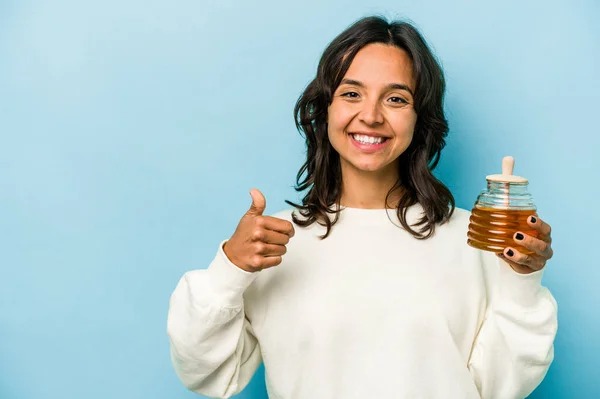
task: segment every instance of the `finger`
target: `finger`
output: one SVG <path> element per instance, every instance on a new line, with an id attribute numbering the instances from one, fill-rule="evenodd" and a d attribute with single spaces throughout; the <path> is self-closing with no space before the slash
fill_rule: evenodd
<path id="1" fill-rule="evenodd" d="M 254 244 L 254 249 L 256 254 L 264 256 L 280 256 L 284 255 L 287 251 L 286 247 L 283 245 L 272 244 L 268 244 L 263 242 L 258 242 Z"/>
<path id="2" fill-rule="evenodd" d="M 261 216 L 266 208 L 266 200 L 264 196 L 260 191 L 256 189 L 250 190 L 250 195 L 252 199 L 252 203 L 247 213 L 248 215 L 257 216 Z"/>
<path id="3" fill-rule="evenodd" d="M 260 228 L 255 230 L 252 237 L 253 241 L 258 241 L 270 244 L 285 245 L 289 243 L 290 237 L 289 235 L 275 231 L 266 229 L 264 228 Z"/>
<path id="4" fill-rule="evenodd" d="M 268 268 L 272 267 L 277 266 L 282 263 L 282 256 L 270 256 L 268 257 L 263 257 L 262 261 L 261 262 L 261 268 L 265 269 Z"/>
<path id="5" fill-rule="evenodd" d="M 509 260 L 513 262 L 518 265 L 527 267 L 535 271 L 540 270 L 545 266 L 545 260 L 539 256 L 535 255 L 530 255 L 524 254 L 510 246 L 503 251 L 503 255 Z"/>
<path id="6" fill-rule="evenodd" d="M 552 257 L 553 253 L 551 246 L 549 243 L 538 238 L 534 237 L 522 232 L 517 232 L 513 237 L 516 243 L 532 251 L 538 255 L 548 260 Z"/>
<path id="7" fill-rule="evenodd" d="M 270 256 L 266 257 L 261 255 L 256 254 L 250 258 L 250 268 L 256 271 L 275 266 L 279 265 L 282 261 L 282 256 Z"/>
<path id="8" fill-rule="evenodd" d="M 546 241 L 551 242 L 551 226 L 546 223 L 537 216 L 531 215 L 527 221 L 528 225 L 532 227 L 540 233 L 540 238 Z"/>
<path id="9" fill-rule="evenodd" d="M 265 216 L 257 221 L 259 227 L 262 227 L 266 229 L 282 233 L 288 235 L 289 237 L 293 237 L 295 233 L 294 227 L 292 223 L 286 220 L 281 219 L 269 216 Z"/>

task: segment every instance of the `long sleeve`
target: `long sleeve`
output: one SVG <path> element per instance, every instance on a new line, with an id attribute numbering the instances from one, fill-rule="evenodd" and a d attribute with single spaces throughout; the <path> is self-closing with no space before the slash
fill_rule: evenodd
<path id="1" fill-rule="evenodd" d="M 488 306 L 485 319 L 475 340 L 468 366 L 483 399 L 507 399 L 526 398 L 540 383 L 546 374 L 554 356 L 554 340 L 557 330 L 557 304 L 549 290 L 541 285 L 542 271 L 536 272 L 526 275 L 517 273 L 507 264 L 492 254 L 484 253 L 484 266 L 487 270 L 487 281 L 491 295 L 488 299 Z"/>
<path id="2" fill-rule="evenodd" d="M 188 272 L 181 278 L 171 297 L 167 325 L 167 333 L 170 340 L 171 357 L 174 368 L 179 378 L 187 388 L 197 393 L 210 397 L 227 398 L 240 392 L 249 382 L 262 361 L 260 348 L 244 310 L 243 293 L 256 277 L 256 273 L 248 273 L 233 265 L 227 258 L 222 248 L 222 243 L 215 258 L 206 270 L 196 270 Z"/>

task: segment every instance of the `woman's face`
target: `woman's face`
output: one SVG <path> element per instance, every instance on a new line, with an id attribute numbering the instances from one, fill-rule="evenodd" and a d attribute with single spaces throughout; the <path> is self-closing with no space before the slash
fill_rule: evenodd
<path id="1" fill-rule="evenodd" d="M 343 173 L 350 168 L 360 171 L 397 174 L 398 157 L 407 149 L 411 142 L 417 117 L 413 106 L 414 100 L 413 96 L 415 84 L 411 59 L 406 52 L 396 47 L 382 44 L 370 44 L 361 49 L 356 55 L 341 83 L 334 94 L 332 102 L 328 109 L 328 136 L 333 148 L 339 153 Z"/>

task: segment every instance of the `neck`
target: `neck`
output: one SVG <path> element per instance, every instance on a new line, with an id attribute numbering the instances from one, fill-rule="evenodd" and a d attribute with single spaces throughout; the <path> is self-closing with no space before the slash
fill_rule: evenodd
<path id="1" fill-rule="evenodd" d="M 396 189 L 390 194 L 386 204 L 386 197 L 398 179 L 397 165 L 389 165 L 386 171 L 379 171 L 371 172 L 359 170 L 350 166 L 342 165 L 342 192 L 340 201 L 342 206 L 350 208 L 377 209 L 393 208 L 397 207 L 402 191 L 401 187 Z"/>

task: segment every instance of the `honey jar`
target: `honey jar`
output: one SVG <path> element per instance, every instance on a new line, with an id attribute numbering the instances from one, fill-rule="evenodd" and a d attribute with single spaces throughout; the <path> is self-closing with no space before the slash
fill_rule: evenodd
<path id="1" fill-rule="evenodd" d="M 488 187 L 480 193 L 472 210 L 469 226 L 467 243 L 474 248 L 497 253 L 503 252 L 506 247 L 512 247 L 524 254 L 531 254 L 531 251 L 519 245 L 514 239 L 515 232 L 521 232 L 536 237 L 539 233 L 527 224 L 528 218 L 533 215 L 537 216 L 537 209 L 534 203 L 532 195 L 528 192 L 528 179 L 513 174 L 514 164 L 514 157 L 508 156 L 503 158 L 502 165 L 502 174 L 490 175 L 486 177 Z"/>

